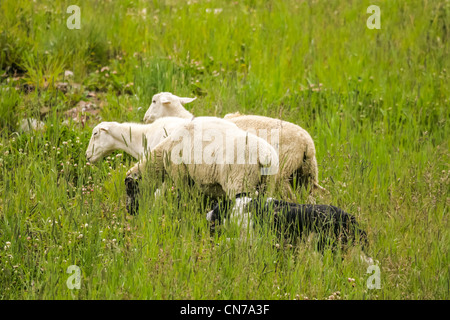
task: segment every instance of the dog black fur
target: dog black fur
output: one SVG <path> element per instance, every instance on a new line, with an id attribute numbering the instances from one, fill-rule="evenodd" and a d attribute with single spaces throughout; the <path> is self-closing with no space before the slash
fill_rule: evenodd
<path id="1" fill-rule="evenodd" d="M 331 205 L 298 204 L 274 199 L 268 199 L 264 201 L 257 199 L 251 201 L 249 210 L 254 210 L 256 216 L 256 220 L 265 223 L 270 223 L 280 236 L 295 238 L 300 237 L 306 233 L 316 232 L 319 235 L 318 248 L 322 249 L 325 245 L 329 244 L 333 245 L 339 243 L 346 246 L 350 241 L 353 243 L 359 242 L 363 248 L 367 245 L 367 235 L 365 231 L 361 229 L 354 216 L 335 206 Z"/>
<path id="2" fill-rule="evenodd" d="M 335 206 L 325 205 L 297 204 L 279 200 L 271 199 L 264 200 L 259 198 L 251 200 L 246 209 L 254 213 L 254 218 L 257 223 L 268 225 L 275 230 L 279 236 L 292 239 L 297 239 L 314 231 L 319 236 L 318 249 L 323 249 L 326 244 L 334 245 L 338 243 L 345 245 L 351 241 L 353 243 L 359 242 L 363 249 L 367 244 L 367 235 L 365 231 L 361 229 L 354 216 Z M 215 205 L 210 213 L 211 227 L 211 232 L 215 231 L 216 221 L 220 224 L 222 219 L 226 217 L 228 211 L 232 205 L 232 201 L 224 201 Z"/>
<path id="3" fill-rule="evenodd" d="M 233 206 L 233 202 L 232 200 L 222 199 L 213 199 L 211 211 L 209 213 L 210 215 L 208 220 L 210 221 L 210 230 L 212 234 L 215 230 L 216 222 L 216 220 L 218 224 L 221 224 L 223 219 L 227 218 L 228 212 L 232 207 Z M 235 196 L 236 199 L 246 196 L 248 195 L 245 193 L 240 193 Z"/>

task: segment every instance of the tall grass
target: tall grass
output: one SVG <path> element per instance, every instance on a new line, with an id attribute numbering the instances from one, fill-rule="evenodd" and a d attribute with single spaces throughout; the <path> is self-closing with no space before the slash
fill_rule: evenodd
<path id="1" fill-rule="evenodd" d="M 81 1 L 81 30 L 71 30 L 66 27 L 68 1 L 0 1 L 0 270 L 1 299 L 305 299 L 449 299 L 449 138 L 450 4 L 445 1 L 238 1 Z M 97 103 L 103 120 L 140 122 L 155 92 L 170 91 L 181 96 L 197 96 L 198 100 L 187 106 L 196 116 L 211 115 L 222 116 L 233 111 L 277 117 L 298 124 L 310 132 L 316 144 L 320 183 L 331 192 L 326 196 L 317 196 L 316 202 L 334 204 L 355 215 L 369 234 L 368 254 L 380 263 L 381 289 L 367 288 L 367 267 L 359 258 L 359 250 L 318 252 L 307 238 L 290 245 L 279 240 L 267 226 L 258 231 L 259 237 L 251 245 L 232 238 L 226 230 L 211 236 L 204 215 L 209 207 L 197 190 L 183 186 L 179 200 L 169 186 L 165 196 L 156 200 L 152 195 L 161 182 L 150 173 L 145 177 L 139 214 L 133 217 L 126 214 L 124 180 L 126 171 L 135 160 L 117 152 L 95 165 L 87 164 L 84 155 L 92 127 L 99 120 L 92 116 L 86 123 L 64 122 L 64 112 L 83 100 Z M 45 132 L 17 132 L 19 120 L 33 116 L 46 122 Z M 366 28 L 367 7 L 373 3 L 381 7 L 381 30 Z M 81 268 L 81 289 L 70 289 L 67 285 L 69 265 Z M 67 81 L 68 91 L 55 85 Z M 73 71 L 73 77 L 67 77 L 65 71 Z"/>

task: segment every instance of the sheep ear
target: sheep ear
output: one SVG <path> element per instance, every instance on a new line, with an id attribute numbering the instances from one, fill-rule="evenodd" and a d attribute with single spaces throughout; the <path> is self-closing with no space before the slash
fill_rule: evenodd
<path id="1" fill-rule="evenodd" d="M 177 99 L 178 99 L 180 103 L 184 105 L 184 104 L 189 103 L 197 99 L 195 98 L 197 97 L 191 98 L 181 97 L 177 97 Z"/>
<path id="2" fill-rule="evenodd" d="M 106 127 L 101 127 L 100 130 L 103 131 L 108 132 L 108 128 Z"/>
<path id="3" fill-rule="evenodd" d="M 165 97 L 161 97 L 160 101 L 162 104 L 166 104 L 170 103 L 170 100 Z"/>

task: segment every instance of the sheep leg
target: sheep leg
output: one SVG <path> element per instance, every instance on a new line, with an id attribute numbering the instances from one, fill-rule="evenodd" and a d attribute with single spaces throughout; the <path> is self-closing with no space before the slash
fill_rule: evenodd
<path id="1" fill-rule="evenodd" d="M 136 179 L 131 176 L 127 176 L 125 179 L 125 184 L 127 196 L 126 203 L 126 207 L 129 214 L 134 215 L 138 212 L 139 207 L 139 203 L 137 197 L 138 197 L 139 189 L 139 180 L 141 179 Z"/>
<path id="2" fill-rule="evenodd" d="M 319 185 L 317 181 L 314 181 L 312 187 L 313 187 L 311 191 L 317 191 L 317 190 L 324 193 L 329 193 L 329 191 L 323 187 Z"/>
<path id="3" fill-rule="evenodd" d="M 283 181 L 282 188 L 282 195 L 283 199 L 287 199 L 290 201 L 297 202 L 297 198 L 293 190 L 289 181 Z"/>
<path id="4" fill-rule="evenodd" d="M 131 177 L 131 176 L 136 178 L 140 176 L 140 173 L 144 170 L 141 170 L 145 167 L 146 161 L 143 159 L 138 162 L 131 168 L 126 172 L 127 177 Z"/>
<path id="5" fill-rule="evenodd" d="M 318 191 L 322 192 L 323 193 L 330 193 L 326 189 L 319 185 L 318 180 L 319 182 L 318 175 L 318 167 L 317 160 L 314 156 L 314 158 L 312 158 L 308 167 L 311 174 L 311 193 Z"/>
<path id="6" fill-rule="evenodd" d="M 223 220 L 227 217 L 227 212 L 230 207 L 231 207 L 232 201 L 227 199 L 223 200 L 223 201 L 219 199 L 218 201 L 214 203 L 211 210 L 206 214 L 206 219 L 209 221 L 210 225 L 210 232 L 212 235 L 215 231 L 216 223 L 221 224 Z"/>
<path id="7" fill-rule="evenodd" d="M 125 181 L 127 196 L 126 205 L 127 203 L 127 211 L 133 215 L 137 213 L 139 206 L 138 200 L 139 186 L 139 182 L 143 173 L 147 166 L 147 162 L 149 161 L 145 158 L 139 161 L 131 168 L 127 171 Z M 161 194 L 161 190 L 156 190 L 155 197 Z M 163 184 L 163 190 L 165 189 Z"/>
<path id="8" fill-rule="evenodd" d="M 124 183 L 125 181 L 126 195 L 127 193 L 126 204 L 127 212 L 132 215 L 134 215 L 138 212 L 139 206 L 138 198 L 139 190 L 139 181 L 141 178 L 139 173 L 139 169 L 141 166 L 141 162 L 139 162 L 128 171 Z"/>

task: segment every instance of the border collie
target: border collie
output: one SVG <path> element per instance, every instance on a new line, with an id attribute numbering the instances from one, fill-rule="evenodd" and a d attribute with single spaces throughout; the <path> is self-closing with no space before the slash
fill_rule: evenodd
<path id="1" fill-rule="evenodd" d="M 319 249 L 328 244 L 334 245 L 338 242 L 346 246 L 350 241 L 353 243 L 359 242 L 363 248 L 367 243 L 367 235 L 365 231 L 361 229 L 354 216 L 335 206 L 327 205 L 298 204 L 285 201 L 268 198 L 265 201 L 259 198 L 253 199 L 245 196 L 241 196 L 236 199 L 236 203 L 231 212 L 249 212 L 253 213 L 253 219 L 256 223 L 267 224 L 276 231 L 279 236 L 292 239 L 299 238 L 303 235 L 313 232 L 319 234 Z M 232 201 L 227 201 L 215 204 L 211 211 L 207 213 L 207 218 L 210 222 L 212 232 L 215 232 L 216 221 L 220 224 L 222 220 L 228 218 L 228 213 L 232 205 Z"/>

